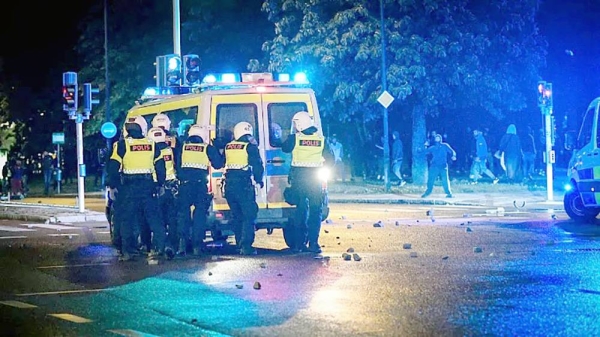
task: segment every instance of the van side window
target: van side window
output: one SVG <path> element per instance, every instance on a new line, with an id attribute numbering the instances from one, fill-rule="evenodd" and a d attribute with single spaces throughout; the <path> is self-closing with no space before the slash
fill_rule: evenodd
<path id="1" fill-rule="evenodd" d="M 581 149 L 591 141 L 593 129 L 594 114 L 594 110 L 592 108 L 586 112 L 580 131 L 578 138 L 577 143 L 578 148 Z"/>
<path id="2" fill-rule="evenodd" d="M 258 143 L 259 141 L 259 135 L 257 125 L 257 120 L 258 116 L 257 111 L 257 105 L 250 103 L 246 103 L 242 104 L 219 104 L 216 109 L 216 139 L 221 144 L 225 144 L 231 142 L 233 139 L 233 130 L 236 124 L 240 122 L 248 122 L 253 126 L 254 134 L 253 136 Z"/>
<path id="3" fill-rule="evenodd" d="M 269 141 L 271 147 L 281 147 L 282 144 L 292 131 L 292 125 L 291 121 L 293 116 L 298 112 L 303 111 L 307 111 L 307 105 L 303 102 L 289 102 L 287 103 L 269 103 L 267 107 L 270 130 Z"/>
<path id="4" fill-rule="evenodd" d="M 197 120 L 198 108 L 197 106 L 193 106 L 180 109 L 171 110 L 161 112 L 168 116 L 171 122 L 171 129 L 169 130 L 172 134 L 176 134 L 182 137 L 187 137 L 187 132 L 190 126 L 196 123 Z"/>

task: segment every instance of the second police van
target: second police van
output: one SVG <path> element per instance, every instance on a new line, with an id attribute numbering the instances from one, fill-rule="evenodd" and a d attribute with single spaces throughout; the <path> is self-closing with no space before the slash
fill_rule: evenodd
<path id="1" fill-rule="evenodd" d="M 288 186 L 288 177 L 291 161 L 291 154 L 283 153 L 281 149 L 282 143 L 293 130 L 291 121 L 293 115 L 300 111 L 307 111 L 322 135 L 321 121 L 314 91 L 309 88 L 305 75 L 301 73 L 290 79 L 288 74 L 281 74 L 276 81 L 271 73 L 245 73 L 241 74 L 223 74 L 207 75 L 195 92 L 184 94 L 173 94 L 177 87 L 157 88 L 147 88 L 142 98 L 144 102 L 131 108 L 126 117 L 143 116 L 150 126 L 153 118 L 160 113 L 167 115 L 171 122 L 171 133 L 177 133 L 183 141 L 187 127 L 193 124 L 207 125 L 207 134 L 202 136 L 206 142 L 217 139 L 221 144 L 233 140 L 233 127 L 240 122 L 249 122 L 253 127 L 254 133 L 265 168 L 264 189 L 256 189 L 259 210 L 256 229 L 266 229 L 268 234 L 272 234 L 274 228 L 282 228 L 285 241 L 289 245 L 289 226 L 294 217 L 295 207 L 285 202 L 283 192 Z M 216 170 L 210 168 L 209 192 L 213 197 L 212 205 L 209 211 L 209 229 L 214 240 L 222 240 L 232 233 L 228 225 L 230 213 L 228 205 L 223 196 L 224 169 Z M 322 188 L 324 196 L 323 220 L 329 215 L 327 193 L 327 169 L 323 167 Z"/>

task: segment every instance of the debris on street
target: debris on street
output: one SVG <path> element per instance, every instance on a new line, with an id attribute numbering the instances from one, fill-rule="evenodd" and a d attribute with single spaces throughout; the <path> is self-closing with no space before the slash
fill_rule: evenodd
<path id="1" fill-rule="evenodd" d="M 351 255 L 347 253 L 343 253 L 342 256 L 342 258 L 346 261 L 350 261 L 352 259 L 352 255 Z"/>
<path id="2" fill-rule="evenodd" d="M 410 255 L 411 258 L 416 258 L 418 256 L 416 252 L 411 252 Z"/>
<path id="3" fill-rule="evenodd" d="M 482 253 L 483 251 L 484 250 L 480 247 L 474 247 L 473 250 L 474 253 Z"/>
<path id="4" fill-rule="evenodd" d="M 403 245 L 403 249 L 411 249 L 412 247 L 411 243 L 404 243 Z"/>
<path id="5" fill-rule="evenodd" d="M 234 286 L 238 289 L 243 289 L 243 284 L 237 284 Z"/>
<path id="6" fill-rule="evenodd" d="M 355 262 L 356 261 L 361 261 L 362 259 L 358 254 L 354 253 L 352 256 Z"/>
<path id="7" fill-rule="evenodd" d="M 351 248 L 348 248 L 346 252 L 349 253 L 353 253 L 355 251 L 354 248 L 350 247 Z"/>
<path id="8" fill-rule="evenodd" d="M 253 288 L 256 290 L 260 290 L 261 288 L 261 283 L 257 281 L 254 284 Z"/>

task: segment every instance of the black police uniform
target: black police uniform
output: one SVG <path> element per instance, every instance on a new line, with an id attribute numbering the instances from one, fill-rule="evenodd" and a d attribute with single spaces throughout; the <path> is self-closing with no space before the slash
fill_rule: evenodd
<path id="1" fill-rule="evenodd" d="M 192 246 L 195 254 L 199 254 L 206 231 L 206 219 L 212 198 L 208 191 L 208 183 L 209 165 L 218 170 L 223 167 L 223 158 L 215 147 L 209 144 L 204 143 L 203 139 L 198 136 L 190 136 L 182 145 L 177 161 L 177 174 L 180 182 L 178 198 L 178 235 L 181 241 L 178 254 L 184 254 L 186 247 L 185 242 L 189 232 L 188 224 L 192 222 Z M 194 206 L 193 219 L 190 218 L 191 214 L 191 206 Z"/>
<path id="2" fill-rule="evenodd" d="M 324 198 L 322 190 L 322 184 L 318 177 L 317 171 L 323 163 L 323 159 L 324 137 L 317 135 L 317 128 L 313 126 L 302 131 L 301 137 L 306 137 L 308 141 L 299 143 L 296 134 L 290 134 L 282 145 L 282 151 L 286 153 L 292 153 L 292 165 L 290 170 L 289 179 L 291 187 L 291 192 L 296 205 L 296 211 L 293 223 L 292 238 L 294 242 L 290 248 L 297 251 L 308 251 L 318 253 L 322 252 L 318 242 L 322 219 L 322 215 Z M 301 163 L 295 163 L 297 160 L 294 153 L 297 146 L 306 146 L 313 149 L 311 151 L 313 157 L 318 156 L 320 162 L 313 160 L 313 164 L 306 164 L 307 166 Z"/>
<path id="3" fill-rule="evenodd" d="M 125 139 L 118 142 L 111 157 L 108 167 L 109 183 L 110 188 L 118 188 L 117 200 L 115 204 L 115 215 L 120 228 L 122 257 L 123 260 L 130 260 L 137 252 L 137 239 L 135 235 L 135 228 L 140 226 L 141 221 L 147 221 L 153 233 L 152 240 L 153 249 L 159 254 L 163 253 L 165 241 L 165 230 L 160 220 L 156 215 L 158 205 L 156 196 L 157 190 L 157 184 L 162 185 L 165 180 L 165 164 L 160 152 L 153 142 L 146 139 L 139 128 L 128 129 L 129 136 Z M 127 156 L 134 156 L 145 153 L 135 160 L 129 160 Z M 152 170 L 156 175 L 157 183 L 153 180 Z M 138 158 L 144 158 L 143 164 Z"/>
<path id="4" fill-rule="evenodd" d="M 251 178 L 253 175 L 255 181 L 261 188 L 264 187 L 263 179 L 264 169 L 263 164 L 256 141 L 249 135 L 245 135 L 236 140 L 232 141 L 225 146 L 225 168 L 226 166 L 224 195 L 231 211 L 231 223 L 235 234 L 236 242 L 241 254 L 248 255 L 257 253 L 252 246 L 255 238 L 255 223 L 258 212 L 258 206 L 256 202 L 256 193 Z"/>

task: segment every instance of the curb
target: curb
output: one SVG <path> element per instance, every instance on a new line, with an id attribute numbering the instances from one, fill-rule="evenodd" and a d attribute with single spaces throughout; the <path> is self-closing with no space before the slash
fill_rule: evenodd
<path id="1" fill-rule="evenodd" d="M 330 198 L 329 203 L 333 204 L 338 203 L 343 204 L 347 203 L 378 204 L 393 204 L 416 205 L 444 205 L 467 206 L 485 206 L 485 204 L 481 203 L 465 202 L 455 201 L 447 201 L 435 199 L 426 199 L 422 200 L 412 199 L 346 199 Z"/>

